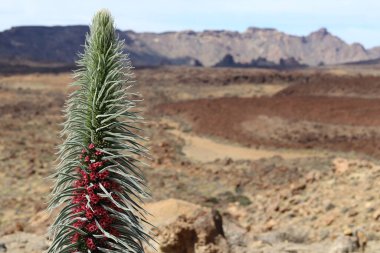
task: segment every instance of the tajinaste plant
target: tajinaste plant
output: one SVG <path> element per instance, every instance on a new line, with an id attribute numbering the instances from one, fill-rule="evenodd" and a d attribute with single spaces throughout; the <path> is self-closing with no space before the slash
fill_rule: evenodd
<path id="1" fill-rule="evenodd" d="M 50 210 L 60 206 L 62 207 L 51 229 L 53 240 L 48 252 L 53 253 L 78 252 L 92 253 L 101 252 L 119 253 L 124 252 L 139 253 L 144 252 L 142 243 L 151 239 L 145 229 L 145 212 L 141 205 L 144 198 L 148 197 L 140 167 L 148 152 L 140 143 L 145 140 L 139 134 L 140 130 L 138 126 L 142 120 L 135 108 L 138 96 L 130 92 L 130 87 L 134 83 L 131 62 L 123 52 L 123 42 L 118 40 L 111 15 L 108 11 L 102 10 L 95 15 L 89 34 L 86 39 L 85 49 L 78 62 L 79 69 L 75 74 L 76 81 L 72 84 L 78 88 L 69 96 L 66 106 L 66 121 L 61 135 L 67 138 L 59 148 L 59 162 L 56 172 L 53 176 L 55 183 L 49 207 Z"/>

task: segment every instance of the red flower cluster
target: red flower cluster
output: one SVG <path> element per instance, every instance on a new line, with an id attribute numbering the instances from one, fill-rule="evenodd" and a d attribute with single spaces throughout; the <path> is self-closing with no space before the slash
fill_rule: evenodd
<path id="1" fill-rule="evenodd" d="M 81 219 L 77 221 L 72 225 L 88 233 L 86 236 L 76 233 L 72 237 L 72 242 L 79 245 L 77 251 L 85 250 L 89 249 L 93 252 L 97 252 L 96 249 L 98 246 L 107 247 L 104 245 L 105 239 L 97 239 L 90 235 L 95 234 L 102 234 L 95 221 L 95 220 L 99 223 L 102 229 L 105 230 L 114 235 L 119 235 L 119 233 L 112 225 L 114 221 L 111 217 L 108 212 L 103 206 L 108 206 L 118 210 L 118 208 L 107 198 L 100 197 L 98 193 L 104 193 L 100 188 L 100 184 L 109 192 L 112 190 L 119 189 L 119 185 L 109 180 L 109 170 L 103 170 L 108 161 L 102 161 L 103 153 L 100 151 L 95 149 L 95 146 L 92 142 L 88 147 L 88 149 L 83 149 L 80 157 L 83 167 L 84 168 L 77 168 L 77 172 L 81 179 L 74 181 L 74 187 L 79 189 L 75 191 L 71 202 L 78 205 L 71 211 L 74 213 L 81 213 Z M 119 199 L 115 194 L 114 199 L 119 200 Z"/>

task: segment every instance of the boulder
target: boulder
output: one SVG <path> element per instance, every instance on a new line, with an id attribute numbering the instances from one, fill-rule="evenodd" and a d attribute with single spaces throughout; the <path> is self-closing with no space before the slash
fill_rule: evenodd
<path id="1" fill-rule="evenodd" d="M 359 249 L 356 237 L 352 236 L 341 236 L 337 238 L 331 247 L 331 248 L 329 252 L 332 253 L 348 253 L 357 252 Z"/>
<path id="2" fill-rule="evenodd" d="M 197 205 L 180 200 L 169 199 L 147 205 L 147 208 L 154 217 L 150 220 L 157 228 L 152 231 L 153 234 L 158 243 L 157 248 L 158 252 L 165 253 L 220 253 L 229 252 L 229 248 L 223 230 L 221 230 L 222 222 L 219 212 Z M 155 252 L 151 249 L 147 248 L 147 252 Z"/>

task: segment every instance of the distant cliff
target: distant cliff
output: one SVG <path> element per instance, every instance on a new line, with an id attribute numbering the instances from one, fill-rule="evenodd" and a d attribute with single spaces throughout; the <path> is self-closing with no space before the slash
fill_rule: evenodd
<path id="1" fill-rule="evenodd" d="M 336 64 L 360 61 L 368 61 L 373 59 L 380 58 L 380 48 L 366 49 L 358 43 L 348 44 L 339 38 L 333 35 L 323 28 L 303 37 L 286 34 L 273 29 L 248 28 L 245 32 L 223 31 L 208 31 L 198 32 L 190 31 L 155 33 L 138 33 L 131 31 L 118 31 L 120 37 L 126 41 L 126 51 L 130 53 L 131 58 L 136 66 L 182 65 L 199 66 L 224 66 L 263 67 L 284 66 L 288 67 L 310 65 L 310 66 Z M 28 27 L 15 27 L 0 33 L 0 64 L 47 65 L 69 65 L 74 63 L 77 53 L 82 51 L 82 47 L 88 30 L 88 26 L 59 26 L 47 27 L 32 26 Z"/>

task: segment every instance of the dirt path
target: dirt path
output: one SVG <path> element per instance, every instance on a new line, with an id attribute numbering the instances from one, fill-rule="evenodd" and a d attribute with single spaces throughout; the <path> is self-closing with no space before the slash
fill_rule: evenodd
<path id="1" fill-rule="evenodd" d="M 324 156 L 328 154 L 324 152 L 305 150 L 289 150 L 261 149 L 249 148 L 215 141 L 205 137 L 200 137 L 192 134 L 186 133 L 176 129 L 171 129 L 169 132 L 184 140 L 185 144 L 182 150 L 189 159 L 193 159 L 202 162 L 211 162 L 217 159 L 221 159 L 230 158 L 234 160 L 255 160 L 263 158 L 269 158 L 275 156 L 280 156 L 285 159 L 290 159 L 306 157 Z"/>

